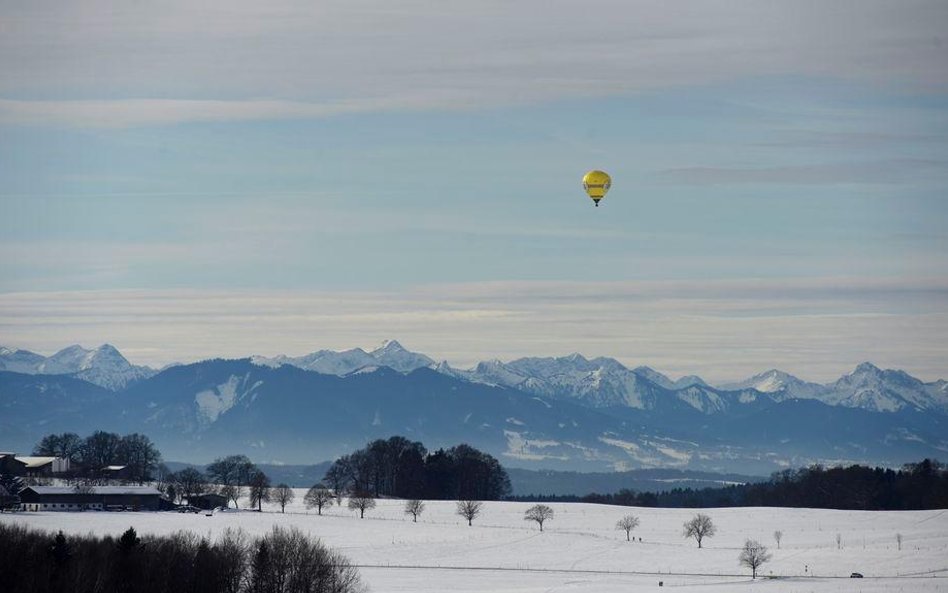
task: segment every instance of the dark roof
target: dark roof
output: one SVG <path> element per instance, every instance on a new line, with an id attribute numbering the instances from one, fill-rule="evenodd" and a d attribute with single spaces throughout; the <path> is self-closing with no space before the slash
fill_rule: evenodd
<path id="1" fill-rule="evenodd" d="M 161 494 L 157 489 L 147 486 L 92 486 L 89 493 L 100 495 L 133 495 L 144 496 L 155 495 L 157 496 Z M 62 495 L 77 494 L 75 487 L 30 486 L 25 489 L 41 495 Z"/>

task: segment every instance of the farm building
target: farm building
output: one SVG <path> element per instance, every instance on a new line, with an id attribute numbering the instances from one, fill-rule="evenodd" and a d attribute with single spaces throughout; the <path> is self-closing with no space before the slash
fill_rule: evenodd
<path id="1" fill-rule="evenodd" d="M 17 456 L 15 461 L 25 464 L 25 475 L 34 477 L 43 476 L 51 476 L 55 474 L 67 473 L 70 469 L 70 460 L 65 458 L 46 456 Z"/>
<path id="2" fill-rule="evenodd" d="M 20 499 L 23 510 L 30 511 L 61 511 L 92 510 L 159 510 L 161 494 L 156 488 L 141 486 L 95 486 L 82 489 L 69 487 L 29 486 L 20 492 Z"/>
<path id="3" fill-rule="evenodd" d="M 131 478 L 131 471 L 129 467 L 125 465 L 111 465 L 103 467 L 99 472 L 99 475 L 103 478 L 111 480 L 127 480 Z"/>
<path id="4" fill-rule="evenodd" d="M 188 499 L 188 504 L 198 508 L 207 510 L 214 509 L 218 507 L 228 507 L 228 498 L 222 495 L 214 493 L 206 493 L 193 496 Z"/>
<path id="5" fill-rule="evenodd" d="M 2 452 L 0 456 L 0 473 L 9 474 L 17 476 L 39 477 L 65 473 L 70 471 L 70 459 L 50 456 L 18 456 L 14 453 Z"/>

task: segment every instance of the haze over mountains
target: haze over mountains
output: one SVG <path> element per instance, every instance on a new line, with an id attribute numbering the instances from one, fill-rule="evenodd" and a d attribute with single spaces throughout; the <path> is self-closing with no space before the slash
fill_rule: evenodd
<path id="1" fill-rule="evenodd" d="M 255 357 L 239 360 L 212 360 L 158 370 L 132 365 L 109 344 L 90 351 L 74 346 L 47 357 L 21 350 L 0 349 L 0 447 L 26 449 L 47 432 L 104 429 L 144 432 L 156 440 L 168 458 L 200 462 L 224 453 L 245 452 L 262 461 L 314 464 L 361 446 L 367 439 L 402 434 L 434 447 L 465 441 L 489 451 L 511 466 L 589 471 L 657 467 L 765 473 L 788 465 L 843 461 L 896 464 L 925 457 L 943 457 L 948 449 L 948 389 L 944 380 L 925 383 L 899 370 L 882 370 L 866 362 L 831 384 L 813 384 L 774 369 L 735 384 L 713 387 L 697 376 L 673 380 L 645 366 L 630 369 L 612 358 L 587 359 L 578 354 L 555 358 L 524 358 L 508 362 L 485 361 L 470 369 L 456 369 L 390 341 L 375 350 L 319 351 L 300 357 Z"/>

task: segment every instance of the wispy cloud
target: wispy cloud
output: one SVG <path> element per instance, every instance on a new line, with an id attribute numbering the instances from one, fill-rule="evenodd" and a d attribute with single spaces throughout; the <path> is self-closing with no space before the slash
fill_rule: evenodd
<path id="1" fill-rule="evenodd" d="M 924 159 L 893 159 L 871 162 L 818 164 L 797 166 L 749 168 L 695 167 L 671 169 L 661 172 L 659 177 L 666 182 L 694 185 L 742 184 L 757 184 L 761 183 L 798 185 L 859 184 L 885 184 L 909 181 L 918 182 L 918 175 L 935 175 L 943 178 L 948 162 Z"/>
<path id="2" fill-rule="evenodd" d="M 318 117 L 375 110 L 449 109 L 620 94 L 762 76 L 803 76 L 835 78 L 945 90 L 947 82 L 944 23 L 948 21 L 948 4 L 934 0 L 910 0 L 897 5 L 881 0 L 868 0 L 846 8 L 816 2 L 694 1 L 670 4 L 646 1 L 594 0 L 582 3 L 538 0 L 452 3 L 421 0 L 395 5 L 384 0 L 354 3 L 338 0 L 316 3 L 281 0 L 262 4 L 248 0 L 196 3 L 181 1 L 136 3 L 134 9 L 117 9 L 114 2 L 97 0 L 68 6 L 54 3 L 3 3 L 4 24 L 0 38 L 0 95 L 12 99 L 0 105 L 0 121 L 34 124 L 40 122 L 87 126 L 159 125 L 179 122 Z M 255 99 L 263 88 L 271 99 Z"/>
<path id="3" fill-rule="evenodd" d="M 0 124 L 22 124 L 111 128 L 203 122 L 296 119 L 316 119 L 340 115 L 375 112 L 419 110 L 429 108 L 466 108 L 466 103 L 435 95 L 422 97 L 405 96 L 320 103 L 269 99 L 247 100 L 118 99 L 112 100 L 48 100 L 42 101 L 0 100 Z"/>
<path id="4" fill-rule="evenodd" d="M 812 379 L 829 380 L 863 360 L 906 369 L 930 380 L 945 375 L 948 349 L 943 337 L 948 329 L 948 284 L 942 279 L 908 278 L 897 279 L 821 278 L 817 279 L 590 283 L 503 282 L 421 286 L 385 292 L 159 290 L 155 291 L 84 291 L 0 294 L 0 332 L 4 344 L 51 352 L 73 341 L 88 344 L 114 342 L 136 362 L 160 365 L 174 360 L 189 361 L 215 356 L 239 357 L 254 354 L 300 354 L 320 348 L 368 347 L 388 337 L 403 340 L 409 346 L 462 367 L 489 357 L 508 359 L 530 355 L 563 355 L 573 351 L 616 357 L 631 365 L 646 364 L 673 374 L 699 373 L 711 380 L 735 379 L 776 366 Z"/>

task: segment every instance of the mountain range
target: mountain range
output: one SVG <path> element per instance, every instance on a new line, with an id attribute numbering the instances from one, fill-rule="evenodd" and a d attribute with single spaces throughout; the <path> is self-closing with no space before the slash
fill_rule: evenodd
<path id="1" fill-rule="evenodd" d="M 105 344 L 94 349 L 86 349 L 78 345 L 69 346 L 48 357 L 26 350 L 12 349 L 0 346 L 0 371 L 8 371 L 27 374 L 54 375 L 70 375 L 111 390 L 118 390 L 143 379 L 153 376 L 158 372 L 150 367 L 133 365 L 111 344 Z"/>
<path id="2" fill-rule="evenodd" d="M 948 392 L 945 381 L 925 383 L 899 370 L 882 370 L 866 362 L 831 384 L 810 383 L 774 369 L 731 385 L 712 386 L 696 376 L 674 380 L 648 367 L 629 368 L 612 358 L 588 359 L 580 355 L 482 362 L 469 369 L 456 369 L 390 341 L 375 350 L 319 351 L 300 357 L 253 357 L 237 360 L 211 360 L 157 370 L 132 365 L 109 344 L 90 351 L 74 345 L 47 358 L 24 350 L 0 349 L 0 449 L 29 449 L 44 433 L 69 430 L 83 434 L 98 429 L 149 434 L 168 458 L 202 462 L 222 454 L 244 452 L 261 461 L 317 463 L 362 446 L 369 439 L 401 434 L 435 448 L 466 442 L 490 452 L 508 466 L 579 471 L 612 471 L 656 467 L 762 474 L 793 464 L 848 462 L 895 464 L 948 452 Z"/>
<path id="3" fill-rule="evenodd" d="M 371 351 L 358 348 L 343 351 L 321 350 L 302 356 L 249 357 L 253 364 L 273 368 L 285 365 L 319 373 L 343 377 L 358 372 L 368 372 L 383 366 L 404 374 L 424 367 L 466 381 L 514 388 L 531 394 L 570 400 L 592 407 L 626 406 L 641 409 L 654 407 L 656 399 L 668 393 L 701 411 L 711 413 L 727 408 L 735 397 L 744 402 L 764 395 L 771 400 L 812 399 L 831 405 L 886 412 L 908 409 L 936 410 L 948 414 L 948 383 L 944 380 L 926 383 L 900 370 L 883 370 L 867 362 L 858 365 L 853 372 L 827 384 L 808 382 L 781 371 L 773 369 L 739 382 L 712 386 L 698 376 L 690 375 L 674 380 L 646 366 L 630 369 L 613 358 L 588 359 L 577 353 L 562 357 L 524 358 L 505 363 L 499 360 L 481 362 L 467 370 L 455 369 L 446 362 L 437 363 L 426 355 L 409 351 L 394 339 Z M 106 344 L 91 350 L 74 344 L 48 357 L 28 351 L 0 347 L 0 370 L 29 374 L 70 375 L 111 390 L 120 390 L 159 372 L 149 367 L 132 365 L 115 347 Z"/>

